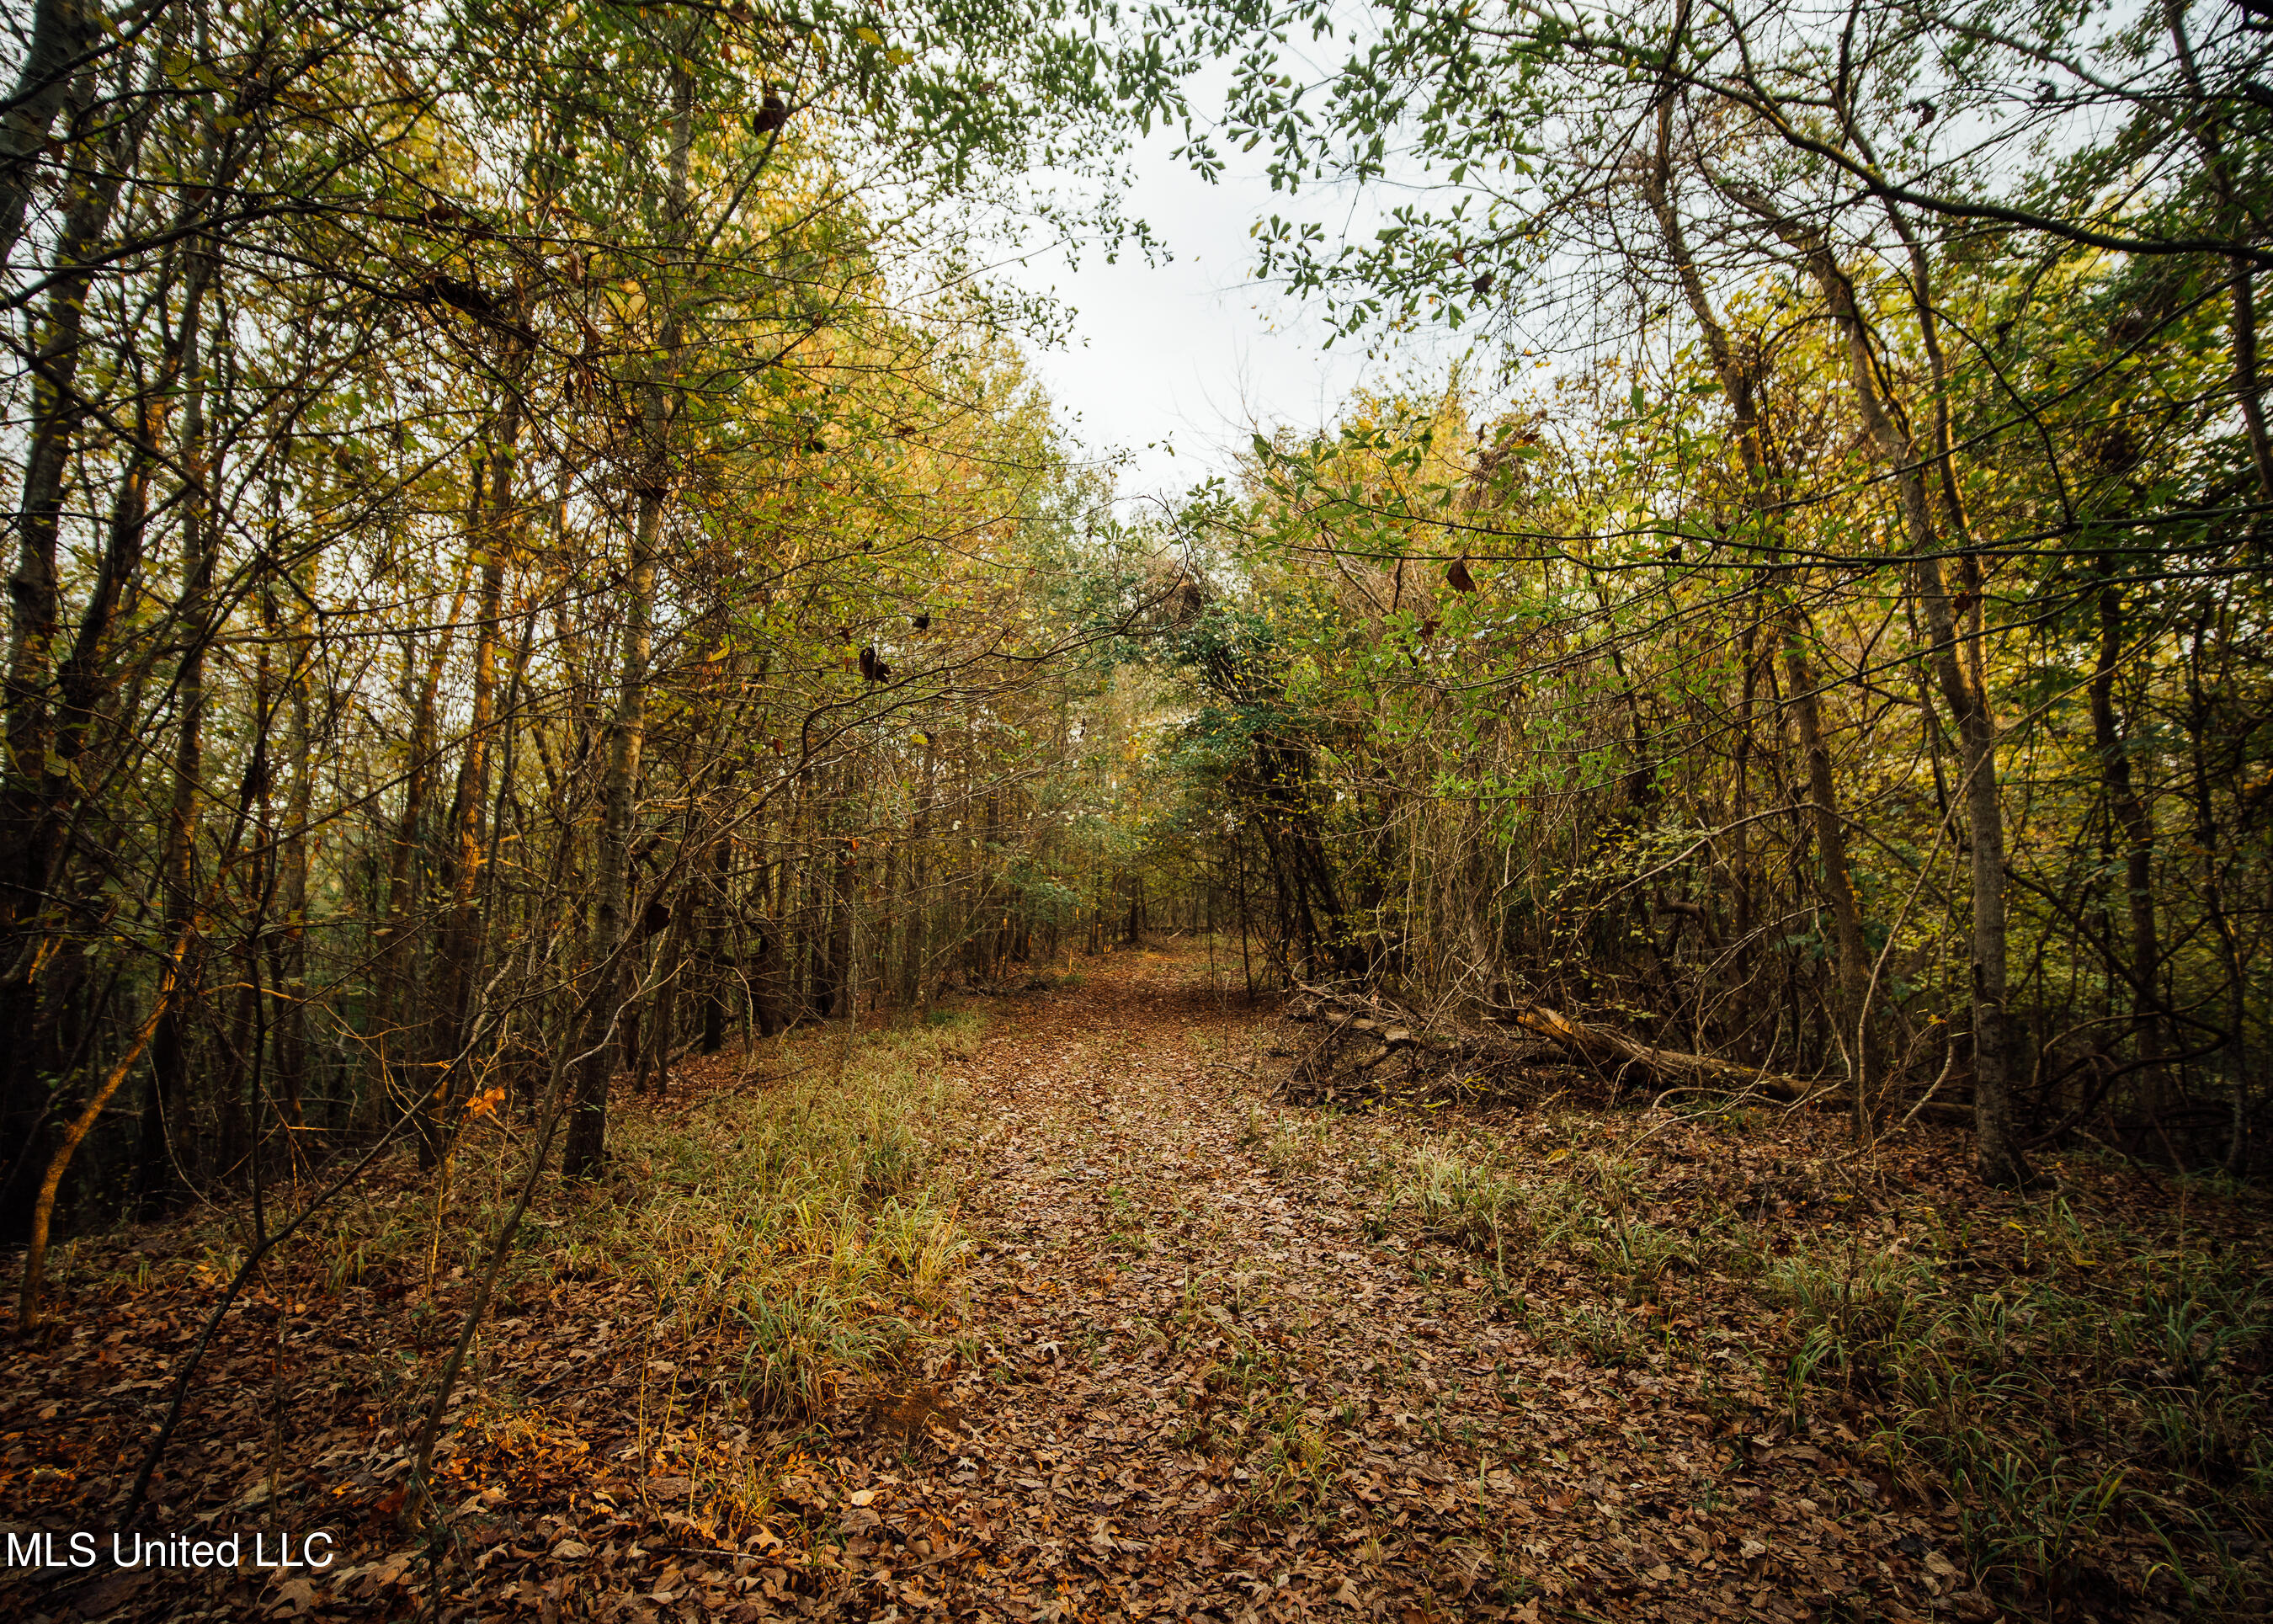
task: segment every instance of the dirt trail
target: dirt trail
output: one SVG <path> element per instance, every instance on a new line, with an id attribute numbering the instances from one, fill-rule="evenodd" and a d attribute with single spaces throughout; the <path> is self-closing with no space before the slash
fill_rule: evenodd
<path id="1" fill-rule="evenodd" d="M 435 1357 L 459 1274 L 413 1292 L 428 1242 L 406 1162 L 371 1269 L 341 1284 L 318 1250 L 232 1317 L 163 1488 L 191 1530 L 259 1515 L 292 1420 L 291 1525 L 337 1532 L 341 1563 L 324 1577 L 132 1572 L 0 1575 L 0 1613 L 11 1618 L 337 1617 L 566 1620 L 1991 1620 L 1996 1614 L 1957 1571 L 1954 1513 L 1927 1514 L 1857 1468 L 1869 1416 L 1819 1403 L 1804 1443 L 1786 1436 L 1764 1301 L 1715 1275 L 1693 1226 L 1742 1154 L 1729 1141 L 1655 1139 L 1650 1192 L 1617 1197 L 1628 1265 L 1646 1229 L 1668 1248 L 1644 1286 L 1603 1260 L 1602 1182 L 1624 1177 L 1632 1114 L 1542 1110 L 1464 1119 L 1504 1164 L 1541 1173 L 1525 1239 L 1482 1255 L 1423 1227 L 1454 1222 L 1460 1134 L 1421 1109 L 1332 1116 L 1272 1100 L 1298 1030 L 1206 991 L 1199 961 L 1138 952 L 1086 963 L 1076 985 L 995 1000 L 982 1039 L 928 1049 L 956 1071 L 930 1131 L 966 1229 L 982 1241 L 961 1307 L 929 1320 L 909 1359 L 829 1398 L 821 1415 L 755 1420 L 731 1392 L 749 1353 L 729 1321 L 665 1312 L 656 1291 L 706 1252 L 547 1261 L 495 1330 L 500 1407 L 453 1436 L 446 1545 L 409 1544 L 398 1522 L 410 1409 L 427 1389 L 405 1375 L 405 1347 Z M 185 1262 L 142 1291 L 129 1237 L 85 1278 L 112 1282 L 114 1331 L 93 1316 L 0 1401 L 0 1507 L 97 1527 L 150 1413 L 211 1302 L 211 1281 Z M 718 1077 L 691 1071 L 660 1111 L 684 1119 Z M 671 1176 L 680 1202 L 716 1147 L 703 1139 Z M 551 1216 L 562 1233 L 614 1195 L 574 1196 Z"/>
<path id="2" fill-rule="evenodd" d="M 977 1107 L 966 1166 L 966 1209 L 989 1246 L 973 1280 L 966 1331 L 934 1380 L 971 1429 L 950 1459 L 944 1429 L 889 1454 L 872 1511 L 849 1523 L 847 1612 L 888 1617 L 893 1605 L 1013 1617 L 1660 1619 L 1925 1616 L 1928 1594 L 1849 1544 L 1930 1553 L 1936 1528 L 1871 1511 L 1874 1486 L 1811 1447 L 1737 1438 L 1669 1380 L 1555 1355 L 1505 1315 L 1452 1250 L 1390 1232 L 1329 1132 L 1269 1105 L 1252 1066 L 1257 1018 L 1201 990 L 1190 964 L 1145 954 L 1099 965 L 1076 989 L 1008 1001 L 966 1069 Z M 929 1545 L 894 1545 L 920 1523 L 934 1532 Z M 1849 1507 L 1844 1527 L 1806 1486 Z M 1393 1136 L 1393 1117 L 1356 1130 Z"/>

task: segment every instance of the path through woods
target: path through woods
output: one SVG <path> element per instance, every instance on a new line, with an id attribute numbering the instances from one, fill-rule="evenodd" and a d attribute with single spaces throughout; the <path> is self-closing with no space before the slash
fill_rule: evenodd
<path id="1" fill-rule="evenodd" d="M 977 1220 L 994 1244 L 971 1287 L 980 1366 L 954 1397 L 978 1435 L 949 1470 L 899 1470 L 879 1492 L 865 1545 L 933 1516 L 986 1530 L 968 1555 L 906 1576 L 911 1605 L 933 1595 L 1024 1617 L 1085 1616 L 1644 1617 L 1802 1616 L 1860 1591 L 1884 1618 L 1913 1616 L 1953 1574 L 1945 1526 L 1874 1510 L 1879 1487 L 1818 1448 L 1716 1421 L 1696 1386 L 1555 1353 L 1515 1323 L 1457 1252 L 1369 1228 L 1365 1171 L 1337 1154 L 1342 1130 L 1397 1137 L 1393 1120 L 1287 1126 L 1244 1074 L 1257 1019 L 1203 987 L 1191 962 L 1121 959 L 1000 1023 L 978 1056 Z"/>
<path id="2" fill-rule="evenodd" d="M 1346 1114 L 1286 1105 L 1274 1086 L 1317 1030 L 1239 1000 L 1191 950 L 1115 952 L 982 1005 L 845 1043 L 841 1027 L 679 1066 L 664 1095 L 637 1101 L 608 1183 L 550 1187 L 490 1312 L 436 1454 L 435 1521 L 406 1529 L 409 1455 L 517 1143 L 504 1124 L 466 1152 L 443 1216 L 405 1154 L 266 1269 L 219 1327 L 154 1487 L 154 1532 L 326 1531 L 339 1560 L 323 1574 L 64 1571 L 0 1575 L 0 1617 L 663 1620 L 1986 1620 L 2052 1512 L 2068 1508 L 2054 1605 L 2002 1606 L 2005 1617 L 2161 1620 L 2182 1616 L 2164 1545 L 2077 1500 L 2096 1481 L 2154 1499 L 2197 1574 L 2223 1550 L 2233 1597 L 2262 1594 L 2262 1555 L 2224 1488 L 2251 1440 L 2192 1465 L 2132 1439 L 2149 1402 L 2242 1417 L 2273 1257 L 2259 1195 L 2171 1184 L 2114 1159 L 2050 1162 L 2053 1186 L 2027 1198 L 1965 1187 L 1962 1132 L 1916 1132 L 1859 1161 L 1835 1112 L 1645 1111 L 1568 1068 L 1501 1079 L 1496 1102 L 1416 1100 Z M 0 1527 L 104 1530 L 216 1294 L 243 1214 L 221 1209 L 75 1247 L 57 1282 L 72 1320 L 0 1401 Z M 1949 1465 L 1978 1457 L 2036 1466 L 2003 1490 Z M 754 1384 L 769 1367 L 799 1371 L 804 1400 Z M 1934 1413 L 1918 1371 L 1956 1396 Z"/>

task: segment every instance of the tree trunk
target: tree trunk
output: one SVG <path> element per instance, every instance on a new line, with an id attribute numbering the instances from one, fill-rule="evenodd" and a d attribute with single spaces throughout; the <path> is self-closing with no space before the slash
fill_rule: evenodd
<path id="1" fill-rule="evenodd" d="M 2101 558 L 2098 566 L 2102 582 L 2098 596 L 2099 649 L 2089 691 L 2095 744 L 2112 818 L 2122 837 L 2127 911 L 2130 936 L 2128 963 L 2116 965 L 2117 972 L 2130 982 L 2133 1019 L 2145 1069 L 2142 1085 L 2154 1111 L 2164 1106 L 2162 1061 L 2166 1049 L 2158 982 L 2162 958 L 2153 889 L 2154 830 L 2152 817 L 2136 790 L 2131 766 L 2131 748 L 2119 727 L 2113 691 L 2126 636 L 2123 607 L 2112 559 Z"/>
<path id="2" fill-rule="evenodd" d="M 176 677 L 178 715 L 174 747 L 171 786 L 158 881 L 165 929 L 176 937 L 187 933 L 192 904 L 199 798 L 202 791 L 206 657 L 214 629 L 211 600 L 218 538 L 211 516 L 211 492 L 219 470 L 207 468 L 203 433 L 205 369 L 198 330 L 184 327 L 186 379 L 182 462 L 188 485 L 182 518 L 179 619 L 182 650 Z M 136 1188 L 140 1200 L 154 1200 L 173 1183 L 175 1154 L 169 1134 L 186 1108 L 190 1079 L 188 1000 L 169 1000 L 152 1040 L 150 1078 L 137 1159 Z M 194 987 L 201 956 L 193 937 L 187 944 L 181 975 Z"/>
<path id="3" fill-rule="evenodd" d="M 72 82 L 88 71 L 86 57 L 100 39 L 97 0 L 35 0 L 28 51 L 0 122 L 0 268 L 4 268 L 21 237 L 40 155 L 57 113 L 64 108 Z"/>
<path id="4" fill-rule="evenodd" d="M 721 835 L 714 841 L 712 860 L 713 876 L 709 904 L 709 919 L 701 956 L 705 980 L 700 1052 L 706 1056 L 720 1053 L 724 1046 L 728 1013 L 725 984 L 727 922 L 730 917 L 731 865 L 733 842 L 730 836 Z"/>
<path id="5" fill-rule="evenodd" d="M 631 844 L 646 727 L 646 709 L 661 523 L 668 492 L 671 401 L 663 378 L 673 361 L 681 329 L 680 289 L 665 289 L 666 314 L 648 380 L 641 389 L 640 485 L 626 583 L 623 651 L 615 715 L 611 721 L 590 964 L 600 982 L 594 989 L 585 1046 L 592 1051 L 582 1067 L 563 1154 L 563 1175 L 588 1178 L 596 1174 L 604 1161 L 606 1117 L 615 1045 L 608 1040 L 626 993 L 628 964 L 621 962 L 629 922 Z M 674 74 L 671 147 L 664 205 L 667 240 L 663 274 L 674 275 L 686 237 L 688 172 L 694 132 L 692 68 L 683 55 Z"/>
<path id="6" fill-rule="evenodd" d="M 451 1132 L 454 1114 L 470 1089 L 470 1071 L 454 1064 L 470 1033 L 472 993 L 484 930 L 476 890 L 487 857 L 485 819 L 489 793 L 491 740 L 496 726 L 497 664 L 501 638 L 504 575 L 513 547 L 514 475 L 521 418 L 516 366 L 508 368 L 507 395 L 485 462 L 476 464 L 469 504 L 469 541 L 479 573 L 468 726 L 449 816 L 446 846 L 451 893 L 444 912 L 430 997 L 432 1008 L 426 1056 L 438 1080 L 420 1119 L 421 1165 L 435 1165 Z"/>
<path id="7" fill-rule="evenodd" d="M 1818 891 L 1833 917 L 1841 1049 L 1848 1060 L 1857 1137 L 1869 1134 L 1868 1112 L 1878 1091 L 1876 1046 L 1869 1017 L 1871 965 L 1825 729 L 1819 684 L 1805 644 L 1804 613 L 1783 589 L 1781 511 L 1772 481 L 1768 449 L 1763 440 L 1755 380 L 1719 319 L 1690 252 L 1670 193 L 1671 102 L 1668 99 L 1659 109 L 1657 159 L 1647 183 L 1647 195 L 1688 304 L 1704 334 L 1720 387 L 1735 417 L 1751 523 L 1762 533 L 1770 595 L 1777 600 L 1788 693 L 1807 772 L 1808 796 L 1820 869 Z"/>
<path id="8" fill-rule="evenodd" d="M 928 1008 L 929 995 L 930 913 L 928 853 L 934 767 L 934 743 L 926 733 L 919 778 L 915 788 L 906 866 L 910 908 L 904 929 L 905 936 L 901 970 L 901 1003 L 905 1009 Z"/>
<path id="9" fill-rule="evenodd" d="M 34 1200 L 19 1295 L 18 1326 L 19 1333 L 33 1330 L 39 1323 L 45 1255 L 49 1248 L 53 1215 L 62 1183 L 78 1150 L 146 1049 L 173 1002 L 176 989 L 181 952 L 186 936 L 176 942 L 173 956 L 168 960 L 152 1009 L 99 1085 L 71 1122 L 49 1159 Z"/>
<path id="10" fill-rule="evenodd" d="M 856 839 L 841 836 L 833 845 L 826 953 L 830 999 L 819 1012 L 828 1019 L 857 1018 L 857 968 L 853 962 L 854 929 L 860 861 Z"/>
<path id="11" fill-rule="evenodd" d="M 1898 501 L 1911 551 L 1916 597 L 1929 628 L 1927 658 L 1958 730 L 1970 858 L 1976 1169 L 1985 1183 L 2024 1184 L 2032 1176 L 2020 1146 L 2012 1099 L 2013 1048 L 2007 1026 L 2007 932 L 2004 888 L 2004 831 L 1996 751 L 1999 733 L 1984 685 L 1966 666 L 1952 597 L 1947 588 L 1924 471 L 1909 436 L 1892 415 L 1879 391 L 1870 333 L 1847 281 L 1819 232 L 1778 219 L 1777 229 L 1800 251 L 1845 337 L 1852 386 L 1864 425 L 1894 475 Z"/>
<path id="12" fill-rule="evenodd" d="M 307 935 L 314 764 L 312 753 L 311 688 L 314 646 L 312 619 L 308 606 L 315 600 L 311 580 L 297 595 L 292 633 L 285 645 L 290 663 L 285 674 L 286 756 L 289 778 L 278 855 L 283 917 L 278 947 L 278 997 L 275 1004 L 278 1083 L 288 1146 L 296 1145 L 291 1134 L 304 1126 L 304 1100 L 308 1084 Z"/>
<path id="13" fill-rule="evenodd" d="M 373 1095 L 387 1113 L 415 1100 L 417 1091 L 406 1085 L 403 1074 L 417 1059 L 409 983 L 413 965 L 413 909 L 420 887 L 426 805 L 436 766 L 437 699 L 455 628 L 462 612 L 472 565 L 469 557 L 461 560 L 449 605 L 419 684 L 411 699 L 411 722 L 407 745 L 402 808 L 391 834 L 385 918 L 379 929 L 368 1044 Z M 406 667 L 414 648 L 406 643 Z"/>

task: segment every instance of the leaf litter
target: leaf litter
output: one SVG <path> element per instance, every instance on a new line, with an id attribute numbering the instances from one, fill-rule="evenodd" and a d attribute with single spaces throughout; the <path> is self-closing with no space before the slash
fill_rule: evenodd
<path id="1" fill-rule="evenodd" d="M 356 1237 L 415 1227 L 424 1197 L 406 1169 L 371 1188 L 356 1222 L 268 1268 L 217 1336 L 157 1490 L 157 1528 L 193 1533 L 324 1528 L 340 1559 L 321 1573 L 14 1572 L 0 1582 L 10 1618 L 1076 1619 L 1652 1620 L 2247 1617 L 2265 1599 L 2266 1211 L 2259 1196 L 2072 1159 L 2051 1194 L 1991 1195 L 1964 1179 L 1958 1140 L 1918 1132 L 1859 1159 L 1820 1115 L 1621 1109 L 1602 1082 L 1553 1073 L 1445 1110 L 1440 1088 L 1349 1114 L 1285 1103 L 1291 1026 L 1227 999 L 1190 959 L 1137 952 L 992 1006 L 986 1036 L 933 1043 L 920 1160 L 873 1121 L 855 1147 L 864 1217 L 821 1212 L 671 1252 L 672 1274 L 590 1248 L 575 1196 L 547 1207 L 437 1451 L 438 1518 L 413 1536 L 401 1518 L 417 1403 L 469 1286 L 440 1243 L 357 1270 Z M 15 1356 L 0 1403 L 0 1526 L 102 1530 L 229 1259 L 210 1220 L 87 1242 L 71 1263 L 64 1339 Z M 637 1202 L 660 1162 L 709 1170 L 700 1124 L 746 1148 L 751 1129 L 717 1105 L 786 1091 L 721 1058 L 679 1066 L 662 1099 L 626 1104 L 656 1130 L 585 1203 Z M 763 1235 L 767 1304 L 736 1302 L 696 1267 Z M 1933 1368 L 1946 1407 L 1994 1401 L 2037 1447 L 1998 1454 L 1999 1415 L 1939 1416 L 1919 1372 Z M 2082 1312 L 2129 1336 L 2119 1349 L 2078 1342 Z"/>

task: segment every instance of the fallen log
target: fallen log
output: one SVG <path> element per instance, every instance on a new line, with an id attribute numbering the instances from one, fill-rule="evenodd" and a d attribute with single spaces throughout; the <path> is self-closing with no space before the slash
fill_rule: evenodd
<path id="1" fill-rule="evenodd" d="M 1341 1011 L 1335 1033 L 1377 1036 L 1388 1049 L 1397 1049 L 1417 1041 L 1409 1019 L 1377 996 L 1362 996 L 1297 981 L 1295 989 L 1324 1008 Z"/>
<path id="2" fill-rule="evenodd" d="M 1783 1101 L 1818 1104 L 1845 1103 L 1843 1088 L 1772 1072 L 1711 1056 L 1667 1049 L 1640 1042 L 1610 1028 L 1576 1021 L 1547 1006 L 1534 1004 L 1496 1014 L 1495 1019 L 1550 1040 L 1567 1051 L 1594 1063 L 1639 1066 L 1663 1081 L 1682 1080 L 1697 1086 L 1759 1092 Z"/>
<path id="3" fill-rule="evenodd" d="M 1544 1040 L 1564 1055 L 1598 1070 L 1636 1068 L 1661 1084 L 1737 1094 L 1760 1094 L 1782 1102 L 1823 1106 L 1845 1106 L 1850 1099 L 1842 1083 L 1811 1080 L 1704 1055 L 1652 1046 L 1608 1026 L 1576 1020 L 1547 1005 L 1535 1004 L 1492 1011 L 1487 1019 Z M 1341 1039 L 1352 1035 L 1382 1039 L 1384 1050 L 1344 1075 L 1352 1079 L 1369 1071 L 1393 1050 L 1456 1051 L 1465 1058 L 1484 1059 L 1474 1033 L 1437 1033 L 1380 996 L 1297 982 L 1294 990 L 1311 1004 L 1316 1017 L 1332 1021 L 1332 1028 L 1296 1071 L 1308 1081 L 1324 1081 L 1318 1066 Z"/>
<path id="4" fill-rule="evenodd" d="M 1372 1075 L 1391 1056 L 1403 1055 L 1411 1062 L 1423 1052 L 1444 1046 L 1425 1036 L 1416 1036 L 1414 1022 L 1402 1011 L 1377 996 L 1297 982 L 1294 989 L 1302 1003 L 1288 1011 L 1297 1020 L 1321 1020 L 1327 1028 L 1294 1066 L 1287 1087 L 1298 1104 L 1335 1099 L 1342 1091 L 1379 1087 Z M 1358 1041 L 1369 1051 L 1369 1056 L 1344 1068 L 1338 1064 L 1337 1055 L 1346 1041 Z"/>

